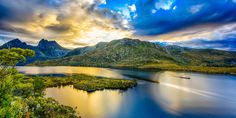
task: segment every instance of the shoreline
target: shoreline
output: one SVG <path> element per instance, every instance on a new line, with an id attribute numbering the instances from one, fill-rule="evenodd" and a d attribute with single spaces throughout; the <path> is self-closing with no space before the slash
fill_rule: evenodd
<path id="1" fill-rule="evenodd" d="M 179 66 L 179 68 L 171 67 L 164 68 L 160 67 L 145 68 L 133 67 L 125 67 L 109 66 L 88 66 L 72 65 L 67 65 L 65 66 L 65 64 L 64 67 L 88 67 L 100 68 L 115 69 L 124 70 L 139 71 L 156 72 L 164 71 L 168 71 L 183 72 L 193 72 L 198 73 L 213 74 L 217 74 L 232 75 L 236 75 L 236 71 L 236 67 L 213 67 L 197 66 Z M 53 67 L 51 66 L 29 65 L 25 65 L 27 66 L 20 66 L 23 67 Z M 221 69 L 223 70 L 221 71 L 214 72 L 210 71 L 209 71 L 211 69 Z M 235 70 L 235 72 L 225 71 L 223 71 L 224 70 L 226 69 L 230 69 Z M 206 70 L 197 70 L 195 69 L 200 69 L 198 68 L 203 68 Z M 59 67 L 59 65 L 57 65 L 57 66 L 54 67 Z M 60 65 L 62 68 L 63 66 L 63 65 Z M 188 69 L 188 68 L 192 68 L 193 69 Z"/>

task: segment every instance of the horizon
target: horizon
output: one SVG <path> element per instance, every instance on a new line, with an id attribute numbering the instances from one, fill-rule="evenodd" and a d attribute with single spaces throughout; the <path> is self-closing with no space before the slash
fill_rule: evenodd
<path id="1" fill-rule="evenodd" d="M 4 46 L 3 45 L 10 42 L 14 40 L 19 40 L 23 43 L 26 43 L 27 45 L 36 46 L 34 47 L 38 46 L 39 42 L 43 40 L 49 41 L 50 42 L 54 41 L 58 44 L 64 48 L 71 50 L 75 50 L 74 49 L 87 47 L 88 46 L 84 46 L 72 48 L 68 48 L 63 46 L 58 42 L 56 40 L 52 40 L 43 38 L 39 40 L 36 44 L 30 44 L 21 40 L 22 39 L 17 38 L 15 39 L 13 39 L 6 42 L 2 44 L 0 44 L 0 46 Z M 206 48 L 202 47 L 204 48 L 198 47 L 193 47 L 181 46 L 179 46 L 183 48 L 198 49 L 210 49 L 223 51 L 236 52 L 236 50 L 232 50 L 218 49 L 214 48 L 216 49 L 210 48 L 208 48 L 204 47 Z M 155 41 L 157 42 L 146 41 L 148 42 L 157 44 L 161 46 L 161 47 L 170 46 L 178 46 L 180 45 L 170 44 L 169 44 L 165 42 L 161 42 Z M 128 39 L 131 40 L 136 40 L 143 41 L 139 39 L 123 38 L 121 39 L 115 39 L 111 41 L 118 40 Z M 102 41 L 100 42 L 99 42 L 93 45 L 87 45 L 90 46 L 94 46 L 98 44 L 98 43 L 102 43 L 103 42 L 108 43 L 112 41 L 106 42 L 107 41 Z"/>
<path id="2" fill-rule="evenodd" d="M 152 1 L 138 0 L 130 0 L 132 1 L 121 0 L 115 2 L 111 0 L 76 0 L 72 1 L 66 0 L 55 0 L 41 1 L 37 0 L 33 1 L 22 0 L 18 1 L 10 0 L 0 0 L 0 45 L 17 38 L 26 43 L 32 45 L 36 45 L 43 38 L 57 41 L 61 45 L 66 48 L 72 49 L 80 47 L 96 45 L 99 42 L 109 42 L 113 40 L 125 38 L 138 39 L 151 42 L 157 42 L 169 45 L 177 45 L 183 47 L 202 49 L 214 49 L 232 51 L 236 51 L 236 17 L 234 13 L 236 10 L 236 1 L 234 0 L 217 1 L 211 0 L 188 1 L 174 0 L 156 0 Z"/>

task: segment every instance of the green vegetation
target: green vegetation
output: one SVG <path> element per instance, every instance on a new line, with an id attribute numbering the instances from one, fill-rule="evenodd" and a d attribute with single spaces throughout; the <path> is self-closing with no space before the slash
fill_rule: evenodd
<path id="1" fill-rule="evenodd" d="M 79 81 L 74 84 L 74 87 L 81 90 L 85 90 L 89 92 L 95 91 L 95 90 L 112 89 L 118 89 L 125 90 L 131 87 L 133 87 L 137 85 L 137 83 L 135 81 L 131 80 L 122 80 L 116 79 L 112 80 L 108 79 L 94 79 L 92 80 L 85 80 Z"/>
<path id="2" fill-rule="evenodd" d="M 26 50 L 17 48 L 13 48 L 9 49 L 0 50 L 0 63 L 1 67 L 0 72 L 0 117 L 3 118 L 54 118 L 52 117 L 59 118 L 73 118 L 77 117 L 75 112 L 72 108 L 65 106 L 61 105 L 53 99 L 42 97 L 43 93 L 44 83 L 37 79 L 28 79 L 23 75 L 18 73 L 15 69 L 15 65 L 19 62 L 23 62 L 27 59 L 25 58 L 34 56 L 34 52 L 30 50 Z"/>
<path id="3" fill-rule="evenodd" d="M 27 59 L 25 58 L 34 56 L 34 52 L 27 49 L 12 48 L 10 49 L 6 49 L 0 50 L 0 66 L 1 64 L 0 73 L 0 117 L 3 118 L 77 118 L 78 115 L 73 108 L 59 104 L 58 102 L 50 98 L 43 98 L 45 88 L 50 87 L 56 87 L 66 85 L 73 85 L 77 89 L 84 90 L 90 92 L 97 90 L 110 89 L 118 89 L 125 90 L 129 88 L 137 85 L 136 80 L 124 80 L 118 79 L 100 78 L 92 76 L 84 75 L 78 75 L 62 77 L 49 77 L 35 76 L 37 77 L 26 76 L 17 72 L 15 65 L 19 62 L 23 62 Z"/>
<path id="4" fill-rule="evenodd" d="M 48 87 L 55 87 L 69 85 L 73 85 L 75 89 L 83 90 L 88 92 L 92 92 L 97 90 L 112 89 L 116 89 L 125 90 L 129 88 L 133 87 L 137 85 L 137 82 L 134 80 L 113 79 L 107 78 L 99 78 L 97 77 L 80 74 L 80 75 L 69 76 L 61 77 L 36 77 L 43 81 L 47 88 Z"/>
<path id="5" fill-rule="evenodd" d="M 19 62 L 24 62 L 26 61 L 26 57 L 32 57 L 36 54 L 34 52 L 28 49 L 12 48 L 10 49 L 4 49 L 0 50 L 0 66 L 1 64 L 0 74 L 2 78 L 8 75 L 12 75 L 11 74 L 12 71 L 8 71 L 14 69 L 15 65 Z"/>
<path id="6" fill-rule="evenodd" d="M 163 47 L 157 44 L 138 40 L 123 39 L 121 40 L 115 40 L 108 43 L 102 44 L 97 44 L 96 46 L 92 47 L 79 48 L 72 51 L 65 57 L 57 59 L 44 61 L 39 61 L 29 65 L 44 66 L 90 66 L 99 67 L 122 68 L 142 69 L 147 70 L 161 70 L 184 71 L 190 71 L 212 73 L 226 73 L 231 74 L 236 73 L 236 52 L 231 52 L 218 50 L 208 49 L 192 49 L 175 46 L 171 46 Z"/>
<path id="7" fill-rule="evenodd" d="M 138 69 L 143 70 L 147 70 L 152 71 L 161 70 L 178 71 L 182 71 L 199 72 L 206 73 L 223 74 L 236 74 L 236 67 L 216 67 L 200 66 L 182 66 L 174 64 L 166 63 L 162 63 L 164 64 L 150 64 L 144 65 L 139 67 Z"/>

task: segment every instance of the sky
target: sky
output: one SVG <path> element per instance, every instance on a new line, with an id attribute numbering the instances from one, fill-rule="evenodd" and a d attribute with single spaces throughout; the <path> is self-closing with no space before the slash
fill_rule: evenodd
<path id="1" fill-rule="evenodd" d="M 133 38 L 148 41 L 194 48 L 210 48 L 224 50 L 231 50 L 236 51 L 236 0 L 0 0 L 0 45 L 15 38 L 18 38 L 30 44 L 36 45 L 40 39 L 44 38 L 51 40 L 55 40 L 65 47 L 72 48 L 94 45 L 99 42 L 108 42 L 115 39 L 128 38 Z"/>

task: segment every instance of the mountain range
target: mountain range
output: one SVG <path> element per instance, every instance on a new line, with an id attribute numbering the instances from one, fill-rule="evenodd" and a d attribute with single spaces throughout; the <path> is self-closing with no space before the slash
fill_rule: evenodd
<path id="1" fill-rule="evenodd" d="M 14 39 L 6 43 L 1 46 L 0 45 L 0 49 L 13 48 L 13 47 L 17 48 L 30 49 L 34 51 L 35 51 L 35 57 L 29 58 L 28 57 L 27 62 L 18 64 L 19 65 L 23 65 L 34 62 L 35 61 L 53 59 L 65 56 L 70 50 L 65 48 L 61 46 L 55 41 L 49 41 L 44 39 L 40 40 L 37 46 L 35 46 L 29 45 L 22 41 L 18 39 Z"/>
<path id="2" fill-rule="evenodd" d="M 110 42 L 101 42 L 94 46 L 89 46 L 75 49 L 71 50 L 61 47 L 56 41 L 49 41 L 42 39 L 37 46 L 32 46 L 20 41 L 18 38 L 9 42 L 0 47 L 0 48 L 15 47 L 31 49 L 36 52 L 36 57 L 29 60 L 26 64 L 42 66 L 90 66 L 103 67 L 126 68 L 139 68 L 158 69 L 183 70 L 187 69 L 198 70 L 199 68 L 194 67 L 236 67 L 236 52 L 232 51 L 226 51 L 210 49 L 197 49 L 181 47 L 173 45 L 165 46 L 155 43 L 133 39 L 123 38 L 125 39 L 114 40 Z"/>
<path id="3" fill-rule="evenodd" d="M 89 46 L 75 49 L 67 53 L 64 57 L 53 60 L 50 60 L 42 62 L 37 62 L 33 64 L 38 65 L 54 65 L 87 66 L 106 67 L 129 68 L 151 68 L 162 67 L 170 68 L 174 67 L 176 68 L 186 66 L 192 66 L 215 67 L 236 67 L 236 52 L 230 51 L 226 51 L 210 49 L 195 49 L 176 46 L 173 45 L 169 46 L 161 46 L 155 43 L 143 41 L 136 39 L 132 39 L 124 38 L 126 39 L 115 40 L 108 42 L 101 42 L 94 46 Z"/>

